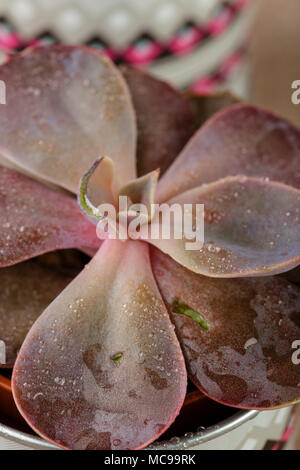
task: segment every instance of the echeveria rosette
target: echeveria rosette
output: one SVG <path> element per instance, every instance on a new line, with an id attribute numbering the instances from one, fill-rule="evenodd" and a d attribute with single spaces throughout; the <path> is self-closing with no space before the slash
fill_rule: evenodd
<path id="1" fill-rule="evenodd" d="M 43 185 L 12 169 L 0 168 L 1 273 L 7 285 L 6 294 L 0 293 L 2 306 L 0 324 L 12 308 L 11 317 L 18 325 L 23 297 L 21 284 L 29 271 L 28 286 L 34 285 L 37 292 L 31 299 L 26 290 L 24 311 L 30 322 L 12 341 L 14 349 L 32 320 L 38 317 L 23 343 L 13 370 L 13 393 L 20 412 L 37 433 L 64 448 L 83 449 L 139 449 L 153 441 L 167 429 L 180 411 L 186 392 L 186 371 L 198 388 L 217 401 L 241 408 L 265 409 L 284 406 L 300 400 L 300 368 L 292 362 L 292 344 L 300 335 L 299 316 L 300 288 L 274 275 L 296 268 L 300 263 L 299 216 L 300 205 L 299 174 L 300 134 L 293 126 L 260 109 L 238 104 L 217 113 L 189 140 L 203 116 L 194 117 L 188 100 L 167 85 L 140 71 L 123 69 L 123 76 L 113 64 L 96 51 L 80 47 L 53 46 L 26 50 L 1 68 L 0 76 L 7 84 L 7 106 L 0 106 L 0 149 L 5 159 L 29 174 L 73 192 L 79 191 L 80 208 L 73 196 Z M 103 202 L 117 205 L 118 195 L 126 196 L 131 204 L 143 203 L 150 207 L 152 202 L 205 203 L 206 241 L 201 252 L 186 252 L 182 241 L 135 241 L 98 240 L 93 222 L 99 222 L 97 207 Z M 54 250 L 75 247 L 96 255 L 74 281 L 29 259 Z M 213 109 L 227 105 L 227 97 L 204 106 L 197 100 L 192 103 L 198 112 L 211 114 Z M 49 299 L 45 294 L 45 283 L 52 283 Z M 40 311 L 67 285 L 40 316 Z M 16 310 L 15 292 L 20 290 Z M 142 227 L 147 230 L 151 215 Z"/>

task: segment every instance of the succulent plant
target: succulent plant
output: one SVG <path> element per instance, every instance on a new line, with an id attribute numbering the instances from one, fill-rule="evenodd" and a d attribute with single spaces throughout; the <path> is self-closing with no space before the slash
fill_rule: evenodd
<path id="1" fill-rule="evenodd" d="M 293 346 L 300 338 L 300 287 L 280 275 L 300 265 L 300 132 L 289 123 L 262 109 L 220 98 L 187 97 L 142 71 L 129 68 L 118 69 L 100 53 L 85 47 L 52 46 L 28 49 L 1 67 L 0 76 L 7 86 L 7 105 L 0 107 L 0 147 L 4 165 L 0 169 L 0 328 L 0 337 L 7 343 L 7 366 L 14 366 L 12 380 L 14 399 L 23 417 L 38 434 L 64 448 L 79 449 L 141 449 L 157 438 L 173 423 L 181 408 L 186 394 L 187 375 L 206 396 L 232 407 L 251 409 L 268 409 L 290 405 L 300 400 L 300 366 L 292 360 Z M 115 203 L 120 193 L 132 202 L 192 204 L 200 203 L 205 205 L 205 242 L 202 250 L 186 251 L 183 240 L 101 240 L 96 236 L 97 208 L 103 201 Z M 70 275 L 40 262 L 38 257 L 46 253 L 75 247 L 94 257 L 72 281 Z"/>

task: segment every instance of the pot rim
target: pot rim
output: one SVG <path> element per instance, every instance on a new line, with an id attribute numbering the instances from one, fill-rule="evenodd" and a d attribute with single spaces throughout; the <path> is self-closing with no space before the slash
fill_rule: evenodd
<path id="1" fill-rule="evenodd" d="M 152 445 L 146 449 L 157 450 L 179 450 L 192 448 L 198 445 L 217 438 L 233 430 L 258 416 L 260 412 L 256 410 L 244 410 L 236 413 L 232 416 L 222 421 L 218 424 L 211 426 L 204 430 L 193 433 L 189 433 L 184 436 L 176 438 L 176 437 L 168 441 L 164 441 L 152 444 Z M 37 436 L 33 436 L 31 435 L 0 423 L 0 437 L 7 439 L 36 450 L 58 450 L 59 448 Z"/>

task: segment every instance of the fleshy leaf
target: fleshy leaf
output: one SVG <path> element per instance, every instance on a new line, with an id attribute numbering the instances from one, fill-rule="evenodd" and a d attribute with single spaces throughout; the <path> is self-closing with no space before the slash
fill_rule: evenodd
<path id="1" fill-rule="evenodd" d="M 159 168 L 162 175 L 171 164 L 196 130 L 195 117 L 187 101 L 182 94 L 175 90 L 168 84 L 155 78 L 141 70 L 126 66 L 122 66 L 121 70 L 128 84 L 133 101 L 137 116 L 138 138 L 137 163 L 138 175 L 141 176 Z"/>
<path id="2" fill-rule="evenodd" d="M 186 146 L 180 155 L 161 180 L 158 187 L 157 200 L 163 202 L 174 196 L 199 185 L 209 183 L 228 176 L 242 175 L 267 178 L 300 188 L 300 166 L 299 162 L 300 146 L 300 131 L 286 121 L 275 116 L 271 113 L 258 108 L 247 105 L 235 105 L 216 114 L 199 130 Z"/>
<path id="3" fill-rule="evenodd" d="M 27 177 L 7 168 L 0 167 L 0 267 L 8 266 L 50 251 L 67 248 L 72 248 L 84 246 L 92 248 L 99 247 L 101 242 L 96 235 L 95 227 L 88 222 L 82 214 L 75 199 L 63 194 L 54 191 Z"/>
<path id="4" fill-rule="evenodd" d="M 190 190 L 169 201 L 169 205 L 178 204 L 182 207 L 186 204 L 204 204 L 204 213 L 205 242 L 202 250 L 186 250 L 187 239 L 177 240 L 173 239 L 169 240 L 149 240 L 152 244 L 171 256 L 173 259 L 194 272 L 213 277 L 246 277 L 276 274 L 287 271 L 298 265 L 300 260 L 300 191 L 289 186 L 260 179 L 243 177 L 229 177 L 214 183 Z"/>
<path id="5" fill-rule="evenodd" d="M 98 253 L 84 270 L 45 311 L 32 328 L 21 349 L 14 369 L 13 380 L 13 392 L 18 407 L 25 419 L 39 434 L 65 448 L 80 449 L 138 449 L 151 442 L 171 424 L 181 408 L 186 392 L 186 375 L 183 357 L 165 306 L 161 298 L 152 274 L 147 244 L 136 242 L 109 241 L 104 242 Z M 114 360 L 121 355 L 121 361 Z"/>
<path id="6" fill-rule="evenodd" d="M 64 274 L 59 269 L 40 264 L 38 260 L 31 260 L 11 267 L 0 269 L 0 340 L 4 341 L 6 346 L 6 362 L 3 367 L 12 367 L 15 361 L 18 352 L 24 340 L 26 335 L 37 318 L 45 309 L 60 293 L 73 278 Z"/>
<path id="7" fill-rule="evenodd" d="M 93 49 L 86 47 L 53 45 L 48 47 L 35 47 L 17 55 L 0 68 L 0 79 L 6 83 L 7 105 L 0 108 L 0 144 L 1 153 L 36 175 L 77 193 L 80 179 L 100 155 L 108 155 L 119 168 L 120 185 L 135 177 L 136 124 L 130 96 L 125 81 L 117 69 L 104 55 Z"/>
<path id="8" fill-rule="evenodd" d="M 176 298 L 192 307 L 195 311 L 199 312 L 210 325 L 206 331 L 192 319 L 182 315 L 172 314 L 171 318 L 176 326 L 176 332 L 184 352 L 189 376 L 202 392 L 218 402 L 239 408 L 264 409 L 285 406 L 300 400 L 300 368 L 294 358 L 297 352 L 296 341 L 299 349 L 300 327 L 300 288 L 278 277 L 270 277 L 251 279 L 213 279 L 190 272 L 157 250 L 153 250 L 151 258 L 155 276 L 164 299 L 170 310 Z"/>
<path id="9" fill-rule="evenodd" d="M 115 205 L 116 201 L 114 193 L 114 165 L 112 160 L 107 157 L 100 157 L 84 175 L 81 179 L 80 188 L 78 196 L 78 202 L 84 214 L 94 222 L 98 222 L 101 217 L 98 208 L 101 204 L 110 204 Z"/>
<path id="10" fill-rule="evenodd" d="M 153 205 L 155 202 L 155 194 L 158 180 L 159 176 L 159 170 L 154 171 L 130 182 L 126 185 L 120 190 L 119 196 L 125 196 L 128 198 L 128 202 L 131 206 L 143 204 L 147 209 L 148 216 L 146 222 L 151 221 L 153 214 Z"/>
<path id="11" fill-rule="evenodd" d="M 216 93 L 209 95 L 199 95 L 188 93 L 186 97 L 194 111 L 197 121 L 197 127 L 201 126 L 216 113 L 221 110 L 229 107 L 229 106 L 237 104 L 241 102 L 239 98 L 228 91 Z"/>

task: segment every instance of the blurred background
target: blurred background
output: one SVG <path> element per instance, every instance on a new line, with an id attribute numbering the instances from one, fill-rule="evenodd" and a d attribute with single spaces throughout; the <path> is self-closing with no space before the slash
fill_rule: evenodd
<path id="1" fill-rule="evenodd" d="M 35 0 L 0 0 L 0 48 L 3 60 L 6 54 L 15 53 L 32 44 L 48 44 L 59 42 L 78 44 L 88 44 L 101 50 L 118 64 L 123 62 L 146 68 L 159 77 L 168 80 L 178 87 L 200 93 L 208 93 L 227 88 L 255 103 L 263 105 L 300 124 L 299 107 L 291 104 L 291 83 L 300 77 L 300 63 L 299 59 L 300 41 L 299 27 L 300 11 L 300 0 L 143 0 Z"/>
<path id="2" fill-rule="evenodd" d="M 293 105 L 291 101 L 291 85 L 293 81 L 300 79 L 300 0 L 257 0 L 257 10 L 251 35 L 250 47 L 252 87 L 251 101 L 273 110 L 285 117 L 300 125 L 300 105 Z"/>
<path id="3" fill-rule="evenodd" d="M 88 44 L 102 51 L 118 64 L 125 63 L 149 69 L 155 75 L 173 83 L 178 88 L 202 94 L 225 90 L 230 90 L 249 101 L 272 110 L 300 126 L 300 105 L 291 104 L 292 82 L 300 79 L 300 0 L 294 0 L 92 0 L 0 0 L 0 60 L 4 61 L 9 55 L 17 53 L 30 45 L 57 43 Z M 294 410 L 296 418 L 292 420 L 284 443 L 272 445 L 279 448 L 300 449 L 300 408 Z"/>

